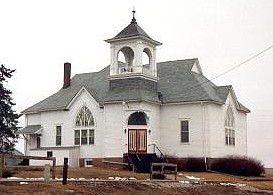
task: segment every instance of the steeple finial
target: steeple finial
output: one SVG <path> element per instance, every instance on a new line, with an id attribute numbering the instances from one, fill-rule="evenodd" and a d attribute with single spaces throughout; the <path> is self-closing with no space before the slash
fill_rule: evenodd
<path id="1" fill-rule="evenodd" d="M 133 7 L 133 12 L 132 10 L 133 16 L 131 23 L 136 23 L 135 15 L 136 11 L 135 12 L 135 7 Z"/>

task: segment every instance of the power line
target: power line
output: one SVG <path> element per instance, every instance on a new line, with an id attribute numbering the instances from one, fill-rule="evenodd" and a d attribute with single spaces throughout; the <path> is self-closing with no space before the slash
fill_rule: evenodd
<path id="1" fill-rule="evenodd" d="M 216 76 L 210 79 L 210 80 L 214 80 L 228 73 L 229 72 L 230 72 L 239 67 L 254 59 L 267 51 L 273 48 L 273 45 L 271 45 L 271 46 L 256 54 L 246 60 L 231 68 Z"/>
<path id="2" fill-rule="evenodd" d="M 216 76 L 210 79 L 208 79 L 205 77 L 207 80 L 208 81 L 202 82 L 190 88 L 185 90 L 185 91 L 189 91 L 193 90 L 202 85 L 210 82 L 213 80 L 214 80 L 230 72 L 243 65 L 256 58 L 267 51 L 273 48 L 273 45 L 270 46 L 260 52 L 256 54 L 244 61 L 231 68 Z"/>

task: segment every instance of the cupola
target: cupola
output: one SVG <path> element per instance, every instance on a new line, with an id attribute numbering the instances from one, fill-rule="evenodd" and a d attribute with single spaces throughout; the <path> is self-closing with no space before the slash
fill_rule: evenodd
<path id="1" fill-rule="evenodd" d="M 105 40 L 106 42 L 110 43 L 111 58 L 110 63 L 110 79 L 125 78 L 138 75 L 148 77 L 154 80 L 158 79 L 157 78 L 156 55 L 156 47 L 163 44 L 159 42 L 152 39 L 137 23 L 135 16 L 135 11 L 133 11 L 133 17 L 131 23 L 113 38 Z M 120 52 L 124 55 L 124 62 L 120 62 L 118 59 Z M 142 60 L 145 56 L 146 61 Z"/>

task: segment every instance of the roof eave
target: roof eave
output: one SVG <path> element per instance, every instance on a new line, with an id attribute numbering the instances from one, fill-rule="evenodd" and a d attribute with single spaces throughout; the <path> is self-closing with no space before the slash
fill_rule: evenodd
<path id="1" fill-rule="evenodd" d="M 32 111 L 23 111 L 20 113 L 25 115 L 28 114 L 37 114 L 42 112 L 55 111 L 68 111 L 68 109 L 66 108 L 54 108 L 50 109 L 40 109 Z"/>
<path id="2" fill-rule="evenodd" d="M 247 113 L 251 113 L 252 112 L 248 109 L 244 109 L 240 108 L 236 110 Z"/>
<path id="3" fill-rule="evenodd" d="M 116 42 L 119 41 L 125 41 L 133 39 L 143 39 L 153 44 L 158 46 L 161 45 L 162 45 L 162 43 L 154 40 L 150 38 L 144 36 L 138 35 L 134 35 L 136 36 L 126 36 L 118 38 L 113 37 L 115 38 L 113 38 L 104 40 L 105 42 L 110 43 Z"/>

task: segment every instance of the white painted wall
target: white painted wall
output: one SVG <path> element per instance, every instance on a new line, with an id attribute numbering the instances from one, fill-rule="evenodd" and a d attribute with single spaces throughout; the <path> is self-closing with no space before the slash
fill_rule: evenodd
<path id="1" fill-rule="evenodd" d="M 210 121 L 209 122 L 211 130 L 210 133 L 211 140 L 210 144 L 210 157 L 223 157 L 229 155 L 247 155 L 247 115 L 244 113 L 237 110 L 231 95 L 229 94 L 225 105 L 221 105 L 211 104 L 208 107 L 209 113 L 209 117 Z M 224 126 L 226 114 L 226 111 L 229 105 L 231 105 L 234 113 L 235 121 L 235 146 L 230 146 L 225 144 L 225 130 Z"/>
<path id="2" fill-rule="evenodd" d="M 37 113 L 33 114 L 27 115 L 26 120 L 27 125 L 37 125 L 41 124 L 41 115 L 40 113 Z"/>
<path id="3" fill-rule="evenodd" d="M 95 101 L 87 91 L 83 89 L 78 95 L 71 105 L 68 111 L 57 111 L 41 112 L 40 116 L 41 120 L 40 124 L 41 124 L 43 128 L 41 138 L 41 147 L 56 147 L 56 126 L 62 126 L 62 140 L 61 147 L 67 147 L 74 146 L 74 130 L 78 129 L 75 125 L 75 119 L 76 115 L 82 106 L 86 105 L 89 108 L 93 115 L 95 122 L 94 130 L 95 130 L 95 145 L 85 145 L 81 146 L 78 152 L 78 158 L 100 158 L 104 157 L 104 109 L 100 108 L 96 101 Z M 39 118 L 38 114 L 28 114 L 28 124 L 37 124 L 37 118 Z M 29 138 L 31 145 L 26 146 L 29 150 L 37 147 L 36 137 L 35 139 L 33 135 Z M 27 151 L 27 155 L 33 155 L 46 156 L 46 151 L 41 152 L 35 151 Z M 61 156 L 62 160 L 65 154 L 59 155 L 59 150 L 55 152 L 57 156 Z"/>
<path id="4" fill-rule="evenodd" d="M 98 103 L 95 100 L 86 90 L 83 90 L 79 95 L 78 97 L 73 103 L 69 109 L 69 116 L 66 120 L 66 124 L 69 124 L 67 130 L 65 131 L 67 136 L 71 138 L 67 141 L 66 145 L 74 145 L 74 130 L 78 129 L 80 129 L 75 126 L 75 119 L 78 112 L 84 105 L 88 107 L 92 113 L 95 121 L 94 132 L 95 136 L 94 145 L 82 145 L 80 151 L 80 157 L 83 158 L 102 158 L 104 155 L 104 132 L 105 127 L 104 118 L 104 109 L 99 107 Z"/>
<path id="5" fill-rule="evenodd" d="M 68 165 L 73 166 L 78 166 L 78 161 L 79 155 L 78 157 L 79 152 L 79 148 L 67 149 L 63 148 L 65 149 L 57 149 L 39 150 L 33 150 L 29 151 L 29 154 L 32 156 L 39 156 L 46 157 L 47 155 L 47 151 L 52 151 L 53 155 L 53 157 L 56 157 L 56 165 L 58 166 L 62 166 L 64 162 L 64 158 L 68 158 Z M 30 165 L 37 166 L 42 166 L 46 164 L 48 164 L 53 165 L 51 160 L 30 160 Z"/>
<path id="6" fill-rule="evenodd" d="M 153 152 L 153 148 L 152 144 L 157 144 L 155 145 L 160 146 L 160 109 L 161 109 L 159 104 L 153 104 L 146 102 L 136 102 L 134 103 L 129 103 L 129 108 L 126 109 L 126 121 L 127 123 L 130 116 L 130 115 L 137 111 L 144 111 L 148 118 L 147 123 L 147 148 L 148 152 Z M 126 143 L 127 145 L 128 141 L 128 139 Z M 127 149 L 126 152 L 128 151 Z"/>
<path id="7" fill-rule="evenodd" d="M 122 157 L 123 153 L 128 153 L 128 120 L 131 114 L 138 111 L 144 111 L 148 118 L 147 131 L 147 146 L 154 143 L 159 144 L 160 134 L 160 106 L 156 104 L 147 103 L 143 102 L 131 102 L 123 104 L 121 103 L 107 104 L 105 106 L 105 143 L 107 144 L 105 150 L 105 157 Z M 152 152 L 152 147 L 148 147 L 148 152 Z M 126 128 L 126 133 L 124 132 Z"/>
<path id="8" fill-rule="evenodd" d="M 164 153 L 173 157 L 203 157 L 203 143 L 202 120 L 202 110 L 200 102 L 199 104 L 186 104 L 182 105 L 182 104 L 165 105 L 161 107 L 161 147 Z M 185 119 L 189 120 L 189 143 L 180 143 L 180 121 Z"/>
<path id="9" fill-rule="evenodd" d="M 100 108 L 98 104 L 88 92 L 83 89 L 79 93 L 70 106 L 68 111 L 57 111 L 43 112 L 40 114 L 28 114 L 28 124 L 39 124 L 39 119 L 43 129 L 41 139 L 41 147 L 56 147 L 56 125 L 62 125 L 62 143 L 61 147 L 67 147 L 74 146 L 74 129 L 80 129 L 75 126 L 75 119 L 76 115 L 82 106 L 87 106 L 93 114 L 95 122 L 95 145 L 82 145 L 78 151 L 58 150 L 50 149 L 58 158 L 57 162 L 62 163 L 63 157 L 69 156 L 74 159 L 72 164 L 78 164 L 76 158 L 93 158 L 116 157 L 122 157 L 124 153 L 128 153 L 128 127 L 127 125 L 129 116 L 135 112 L 140 111 L 145 112 L 148 118 L 147 131 L 147 138 L 148 152 L 153 152 L 153 147 L 148 145 L 156 144 L 165 154 L 176 157 L 220 157 L 228 155 L 246 155 L 246 113 L 236 111 L 232 97 L 229 95 L 225 105 L 209 103 L 179 104 L 161 105 L 144 102 L 128 102 L 124 104 L 123 102 L 105 104 L 104 108 Z M 225 134 L 224 125 L 226 110 L 230 103 L 234 107 L 236 146 L 225 146 Z M 189 143 L 180 143 L 180 121 L 185 119 L 189 120 L 190 139 Z M 27 155 L 35 155 L 46 156 L 46 150 L 32 150 L 27 152 Z M 33 137 L 29 139 L 32 144 L 28 148 L 36 148 L 36 141 Z"/>

